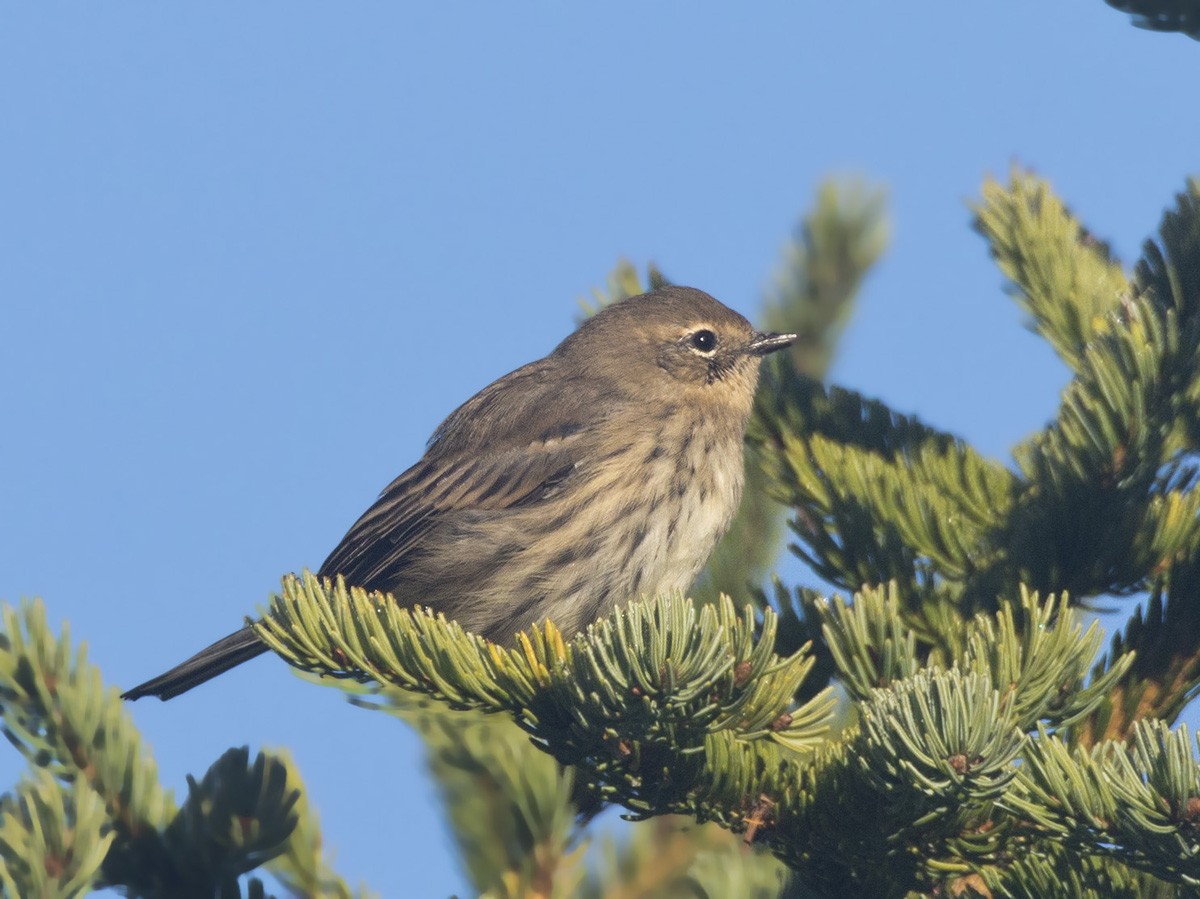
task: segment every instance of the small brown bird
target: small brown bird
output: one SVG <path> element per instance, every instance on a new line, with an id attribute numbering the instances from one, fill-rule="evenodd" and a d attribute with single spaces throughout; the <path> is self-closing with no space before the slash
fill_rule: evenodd
<path id="1" fill-rule="evenodd" d="M 746 319 L 698 289 L 670 286 L 622 301 L 592 316 L 547 356 L 498 379 L 462 405 L 435 432 L 422 459 L 392 482 L 319 568 L 321 576 L 343 575 L 348 584 L 391 593 L 404 602 L 432 607 L 491 641 L 508 642 L 517 631 L 547 618 L 571 635 L 626 599 L 688 588 L 729 526 L 742 494 L 744 436 L 763 355 L 791 345 L 796 335 L 757 333 Z M 123 694 L 128 700 L 151 695 L 167 700 L 267 650 L 248 625 L 160 676 Z"/>

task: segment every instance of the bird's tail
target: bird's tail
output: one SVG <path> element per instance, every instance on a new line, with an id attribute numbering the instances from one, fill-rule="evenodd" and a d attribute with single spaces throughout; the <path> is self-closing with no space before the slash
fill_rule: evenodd
<path id="1" fill-rule="evenodd" d="M 247 626 L 201 651 L 191 658 L 161 675 L 123 693 L 122 699 L 133 700 L 146 696 L 155 696 L 164 701 L 187 691 L 267 651 L 268 647 L 257 636 L 251 627 Z"/>

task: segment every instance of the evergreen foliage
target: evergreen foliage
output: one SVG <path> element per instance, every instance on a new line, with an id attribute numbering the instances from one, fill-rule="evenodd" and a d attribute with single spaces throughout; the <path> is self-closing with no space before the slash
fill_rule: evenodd
<path id="1" fill-rule="evenodd" d="M 0 885 L 13 897 L 61 897 L 85 895 L 92 887 L 122 886 L 129 895 L 152 897 L 241 896 L 238 878 L 264 865 L 309 895 L 348 896 L 352 893 L 322 864 L 314 819 L 300 798 L 299 779 L 286 756 L 262 752 L 251 763 L 247 749 L 231 749 L 218 759 L 200 781 L 189 779 L 189 793 L 181 807 L 159 786 L 155 764 L 144 748 L 115 687 L 104 687 L 99 671 L 88 663 L 85 650 L 73 650 L 68 632 L 57 638 L 48 626 L 41 603 L 3 608 L 3 631 L 0 635 L 0 693 L 5 737 L 31 762 L 31 776 L 0 804 Z M 261 881 L 249 879 L 247 896 L 265 896 Z"/>
<path id="2" fill-rule="evenodd" d="M 763 327 L 767 330 L 798 334 L 798 339 L 787 352 L 792 369 L 816 380 L 824 377 L 865 276 L 885 250 L 889 238 L 882 191 L 863 182 L 827 182 L 819 187 L 815 206 L 801 221 L 784 253 L 784 260 L 767 296 Z M 723 593 L 739 597 L 761 582 L 779 553 L 784 509 L 770 498 L 765 472 L 754 445 L 747 447 L 745 492 L 741 508 L 691 592 L 695 598 L 711 602 Z"/>
<path id="3" fill-rule="evenodd" d="M 472 884 L 486 896 L 1185 896 L 1200 890 L 1200 775 L 1196 736 L 1171 725 L 1200 687 L 1200 368 L 1200 181 L 1181 193 L 1130 272 L 1069 213 L 1043 180 L 1015 171 L 1007 184 L 985 183 L 975 222 L 1032 328 L 1056 350 L 1073 374 L 1054 420 L 1015 448 L 1011 465 L 983 457 L 962 440 L 851 391 L 825 387 L 815 378 L 883 234 L 877 193 L 830 188 L 799 232 L 768 322 L 813 335 L 794 355 L 766 366 L 749 438 L 756 469 L 741 530 L 709 571 L 701 597 L 662 596 L 630 603 L 568 640 L 548 622 L 498 647 L 421 608 L 307 574 L 287 577 L 265 610 L 258 634 L 294 667 L 348 691 L 358 705 L 396 715 L 422 733 Z M 0 699 L 5 736 L 30 760 L 30 775 L 0 802 L 0 884 L 6 896 L 79 896 L 95 885 L 118 885 L 134 896 L 265 895 L 253 873 L 263 865 L 297 895 L 352 896 L 321 859 L 319 832 L 287 755 L 231 750 L 190 787 L 180 806 L 163 788 L 115 692 L 33 603 L 5 610 L 0 645 Z M 787 509 L 794 549 L 821 583 L 774 588 L 749 606 L 771 551 L 776 508 Z M 586 824 L 608 804 L 643 822 L 586 864 Z M 1100 628 L 1080 615 L 1100 598 L 1135 608 L 1105 652 Z M 608 294 L 636 291 L 636 271 L 616 271 Z"/>

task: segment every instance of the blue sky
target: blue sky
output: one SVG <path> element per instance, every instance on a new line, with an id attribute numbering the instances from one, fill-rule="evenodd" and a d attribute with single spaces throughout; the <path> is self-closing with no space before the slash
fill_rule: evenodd
<path id="1" fill-rule="evenodd" d="M 0 13 L 0 385 L 0 598 L 42 595 L 53 621 L 66 620 L 110 682 L 128 688 L 235 628 L 290 571 L 317 564 L 385 484 L 417 458 L 429 433 L 456 405 L 497 376 L 547 352 L 571 329 L 577 302 L 621 257 L 648 262 L 753 316 L 793 224 L 826 174 L 859 174 L 889 189 L 893 244 L 868 282 L 830 379 L 915 413 L 998 456 L 1052 415 L 1065 372 L 1007 299 L 966 209 L 984 176 L 1023 162 L 1048 177 L 1076 212 L 1129 262 L 1187 175 L 1200 172 L 1200 122 L 1193 113 L 1200 45 L 1181 36 L 1141 32 L 1099 0 L 949 4 L 716 4 L 346 5 L 277 0 L 253 4 L 7 4 Z M 290 746 L 307 781 L 340 873 L 389 895 L 442 896 L 463 886 L 412 735 L 390 718 L 355 709 L 267 657 L 167 705 L 145 700 L 131 709 L 168 783 L 179 791 L 231 745 Z M 0 754 L 2 784 L 15 783 L 21 765 L 15 753 Z"/>

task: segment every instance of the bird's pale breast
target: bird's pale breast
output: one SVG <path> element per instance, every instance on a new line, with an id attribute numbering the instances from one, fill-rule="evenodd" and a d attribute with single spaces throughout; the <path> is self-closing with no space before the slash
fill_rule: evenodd
<path id="1" fill-rule="evenodd" d="M 580 630 L 617 604 L 643 596 L 688 589 L 728 526 L 740 501 L 743 479 L 742 426 L 703 418 L 675 419 L 659 429 L 633 429 L 626 440 L 614 441 L 610 451 L 581 464 L 576 481 L 534 507 L 487 519 L 466 544 L 509 547 L 472 587 L 491 602 L 465 600 L 452 614 L 468 629 L 491 634 L 511 634 L 549 617 L 565 634 Z"/>

